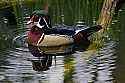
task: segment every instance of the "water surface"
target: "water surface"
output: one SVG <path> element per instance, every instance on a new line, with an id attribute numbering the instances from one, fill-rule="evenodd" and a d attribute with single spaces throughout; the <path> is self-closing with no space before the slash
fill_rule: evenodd
<path id="1" fill-rule="evenodd" d="M 124 13 L 120 13 L 118 17 L 113 20 L 110 32 L 106 32 L 104 36 L 104 39 L 103 46 L 97 49 L 83 50 L 78 51 L 80 50 L 75 51 L 75 53 L 71 54 L 61 55 L 56 57 L 56 61 L 55 63 L 55 58 L 53 55 L 52 60 L 52 65 L 46 70 L 37 71 L 33 69 L 33 64 L 32 60 L 38 59 L 36 57 L 32 56 L 32 55 L 29 51 L 26 41 L 26 34 L 28 30 L 26 27 L 27 18 L 33 10 L 39 9 L 41 7 L 40 4 L 36 3 L 25 4 L 21 2 L 15 7 L 14 5 L 13 10 L 13 11 L 8 10 L 6 10 L 11 12 L 12 15 L 14 11 L 14 17 L 15 19 L 16 17 L 16 22 L 12 22 L 11 25 L 9 20 L 14 21 L 11 19 L 6 17 L 2 12 L 6 12 L 7 11 L 0 10 L 0 60 L 0 82 L 3 83 L 65 83 L 63 82 L 70 83 L 112 83 L 116 81 L 117 81 L 117 76 L 113 75 L 116 73 L 119 73 L 119 71 L 114 71 L 115 69 L 119 70 L 120 69 L 116 67 L 120 65 L 117 61 L 116 62 L 118 56 L 116 47 L 117 48 L 119 40 L 119 34 L 115 34 L 119 29 L 119 23 L 123 23 L 123 27 L 124 25 L 124 20 L 120 19 L 125 15 Z M 52 2 L 50 0 L 49 3 L 51 3 L 50 10 L 50 14 L 52 18 L 52 24 L 57 27 L 58 26 L 64 27 L 71 26 L 69 27 L 80 26 L 91 26 L 96 24 L 96 22 L 95 22 L 98 18 L 101 7 L 102 2 L 96 1 L 80 0 L 76 0 L 72 1 L 68 0 L 66 4 L 66 0 L 65 0 L 60 1 L 56 0 Z M 120 57 L 120 61 L 121 59 L 123 57 Z M 114 30 L 111 29 L 114 28 Z M 95 8 L 97 7 L 98 9 Z"/>

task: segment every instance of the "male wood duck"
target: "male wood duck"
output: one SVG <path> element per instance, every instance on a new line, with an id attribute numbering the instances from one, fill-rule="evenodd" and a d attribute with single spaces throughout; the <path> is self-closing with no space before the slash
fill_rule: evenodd
<path id="1" fill-rule="evenodd" d="M 91 27 L 84 29 L 79 30 L 71 29 L 73 30 L 58 28 L 52 28 L 50 18 L 46 11 L 42 10 L 41 11 L 37 11 L 33 12 L 34 13 L 30 16 L 30 20 L 27 22 L 29 29 L 30 27 L 30 31 L 28 32 L 28 36 L 27 41 L 30 48 L 28 49 L 32 50 L 32 53 L 38 53 L 38 54 L 42 52 L 46 53 L 45 51 L 49 49 L 52 51 L 53 49 L 52 47 L 56 48 L 57 52 L 57 53 L 61 53 L 63 48 L 64 52 L 65 49 L 64 48 L 68 48 L 66 46 L 73 44 L 76 44 L 83 43 L 88 40 L 88 37 L 95 32 L 100 31 L 98 30 L 102 29 L 101 25 L 99 25 Z M 36 56 L 37 56 L 37 54 L 33 54 Z M 63 46 L 65 47 L 61 47 L 62 46 Z M 35 47 L 35 51 L 34 49 Z"/>

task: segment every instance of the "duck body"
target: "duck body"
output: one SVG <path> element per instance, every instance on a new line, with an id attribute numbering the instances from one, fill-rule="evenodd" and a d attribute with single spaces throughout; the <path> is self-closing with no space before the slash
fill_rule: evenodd
<path id="1" fill-rule="evenodd" d="M 74 43 L 74 40 L 72 36 L 74 35 L 75 31 L 73 30 L 61 29 L 54 28 L 50 29 L 46 31 L 43 32 L 45 33 L 33 31 L 32 30 L 28 32 L 28 40 L 32 41 L 33 42 L 29 42 L 29 44 L 37 46 L 45 46 L 43 47 L 57 46 L 65 45 Z"/>
<path id="2" fill-rule="evenodd" d="M 59 54 L 68 53 L 72 51 L 73 43 L 74 45 L 74 40 L 72 36 L 75 32 L 74 30 L 62 29 L 52 28 L 52 29 L 45 31 L 44 32 L 44 33 L 39 32 L 30 30 L 28 33 L 27 41 L 28 43 L 29 48 L 31 52 L 34 56 L 38 56 L 44 53 L 44 55 L 47 54 Z"/>
<path id="3" fill-rule="evenodd" d="M 71 52 L 73 49 L 71 48 L 75 45 L 73 44 L 81 44 L 87 42 L 86 44 L 88 44 L 91 42 L 88 39 L 89 36 L 95 32 L 96 32 L 103 28 L 99 25 L 91 27 L 85 28 L 84 26 L 83 29 L 69 29 L 61 27 L 62 28 L 52 28 L 49 16 L 45 14 L 47 13 L 42 11 L 41 12 L 39 11 L 34 13 L 33 12 L 33 16 L 32 14 L 29 23 L 28 21 L 28 26 L 30 30 L 28 31 L 27 36 L 27 41 L 29 48 L 29 49 L 33 55 L 38 57 L 42 55 L 42 54 L 46 55 L 44 54 L 49 54 L 66 53 Z M 69 50 L 70 48 L 70 51 Z"/>
<path id="4" fill-rule="evenodd" d="M 67 53 L 73 51 L 73 49 L 74 45 L 79 44 L 83 44 L 87 46 L 90 42 L 88 39 L 88 38 L 92 33 L 97 31 L 101 29 L 101 26 L 99 25 L 97 26 L 91 27 L 84 29 L 79 30 L 73 29 L 66 29 L 54 28 L 44 31 L 44 33 L 39 30 L 34 31 L 30 30 L 28 33 L 28 39 L 27 37 L 28 43 L 30 48 L 32 48 L 32 53 L 34 48 L 35 49 L 34 53 L 32 54 L 37 55 L 40 53 L 49 54 L 58 54 Z M 36 50 L 37 48 L 37 52 Z"/>
<path id="5" fill-rule="evenodd" d="M 37 45 L 40 46 L 48 47 L 46 46 L 51 47 L 49 46 L 53 47 L 51 46 L 57 46 L 66 45 L 74 43 L 74 42 L 73 38 L 70 37 L 66 35 L 50 34 L 52 35 L 45 35 L 44 40 L 40 43 Z"/>

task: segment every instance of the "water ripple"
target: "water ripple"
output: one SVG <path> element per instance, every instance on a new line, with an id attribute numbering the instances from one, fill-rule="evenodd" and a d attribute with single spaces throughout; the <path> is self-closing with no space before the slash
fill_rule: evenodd
<path id="1" fill-rule="evenodd" d="M 93 53 L 90 57 L 89 56 L 89 55 L 87 56 L 87 53 L 85 52 L 78 54 L 78 51 L 77 54 L 74 54 L 75 59 L 74 57 L 76 63 L 75 66 L 75 74 L 73 75 L 75 83 L 87 83 L 91 82 L 94 83 L 92 82 L 97 83 L 112 83 L 114 78 L 113 79 L 112 73 L 115 68 L 115 62 L 116 58 L 115 53 L 115 46 L 116 46 L 115 42 L 111 42 L 113 41 L 106 43 L 104 47 L 105 48 L 100 49 L 97 53 Z M 88 57 L 89 60 L 87 60 L 87 58 L 82 58 L 86 56 Z M 87 52 L 89 53 L 89 51 Z"/>
<path id="2" fill-rule="evenodd" d="M 7 37 L 5 38 L 1 38 L 3 39 L 8 43 L 10 47 L 6 49 L 1 52 L 0 53 L 2 55 L 0 61 L 1 61 L 0 66 L 0 82 L 4 83 L 8 82 L 17 83 L 17 82 L 22 83 L 24 79 L 26 83 L 31 83 L 44 82 L 59 83 L 63 83 L 63 79 L 64 67 L 63 57 L 60 56 L 56 58 L 57 62 L 55 67 L 55 62 L 53 58 L 52 61 L 52 65 L 49 70 L 38 72 L 33 70 L 33 65 L 31 61 L 32 60 L 37 60 L 39 59 L 35 57 L 29 52 L 27 42 L 26 44 L 26 40 L 27 36 L 26 36 L 28 29 L 24 28 L 19 28 L 17 29 L 12 29 L 9 31 L 5 33 L 1 33 L 4 35 L 1 37 Z"/>

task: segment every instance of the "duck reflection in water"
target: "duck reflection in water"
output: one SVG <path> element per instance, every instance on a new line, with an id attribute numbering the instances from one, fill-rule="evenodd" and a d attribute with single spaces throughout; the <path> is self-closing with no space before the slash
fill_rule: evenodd
<path id="1" fill-rule="evenodd" d="M 46 56 L 43 56 L 40 60 L 36 60 L 32 61 L 33 70 L 38 71 L 45 71 L 49 69 L 49 68 L 52 64 L 52 56 L 48 56 L 50 55 Z"/>
<path id="2" fill-rule="evenodd" d="M 35 57 L 37 57 L 39 58 L 35 60 L 31 60 L 32 64 L 33 70 L 38 71 L 44 71 L 49 70 L 49 69 L 52 65 L 52 60 L 53 54 L 44 54 L 44 52 L 42 53 L 39 51 L 37 46 L 28 45 L 29 50 L 31 54 Z M 86 42 L 82 47 L 82 43 L 81 45 L 75 45 L 74 48 L 70 48 L 75 50 L 72 50 L 72 52 L 64 53 L 66 54 L 73 53 L 77 50 L 80 50 L 78 51 L 82 50 L 83 51 L 84 50 L 89 46 L 90 42 L 89 40 L 87 41 Z M 60 54 L 63 55 L 65 54 Z"/>
<path id="3" fill-rule="evenodd" d="M 32 64 L 33 70 L 38 71 L 45 71 L 49 69 L 50 66 L 51 68 L 52 62 L 52 55 L 42 54 L 39 52 L 38 47 L 37 47 L 30 45 L 28 46 L 29 50 L 33 56 L 37 57 L 39 58 L 35 60 L 31 60 Z"/>

